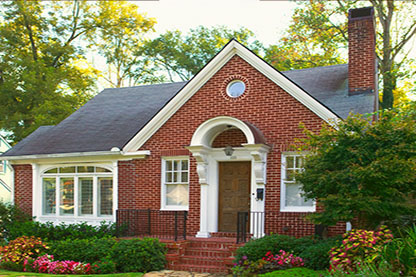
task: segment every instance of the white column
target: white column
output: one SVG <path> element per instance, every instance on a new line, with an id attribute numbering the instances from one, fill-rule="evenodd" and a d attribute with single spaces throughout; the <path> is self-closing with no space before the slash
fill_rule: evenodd
<path id="1" fill-rule="evenodd" d="M 42 197 L 41 193 L 42 189 L 41 190 L 41 185 L 38 184 L 38 165 L 34 163 L 32 163 L 32 212 L 32 216 L 34 217 L 38 217 L 41 213 L 41 207 Z"/>
<path id="2" fill-rule="evenodd" d="M 196 160 L 197 164 L 197 171 L 199 179 L 201 193 L 200 196 L 200 230 L 195 237 L 207 238 L 211 236 L 208 230 L 208 208 L 209 182 L 208 161 L 207 156 L 211 148 L 204 146 L 200 146 L 190 146 L 186 148 L 192 153 Z"/>
<path id="3" fill-rule="evenodd" d="M 113 169 L 113 221 L 116 222 L 116 212 L 118 208 L 118 161 L 114 161 L 112 171 Z"/>

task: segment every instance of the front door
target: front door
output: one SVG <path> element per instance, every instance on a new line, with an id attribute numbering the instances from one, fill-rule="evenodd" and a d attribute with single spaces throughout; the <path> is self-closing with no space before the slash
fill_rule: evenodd
<path id="1" fill-rule="evenodd" d="M 219 219 L 218 232 L 236 232 L 237 226 L 237 213 L 242 211 L 246 212 L 250 211 L 250 192 L 251 162 L 219 162 Z"/>

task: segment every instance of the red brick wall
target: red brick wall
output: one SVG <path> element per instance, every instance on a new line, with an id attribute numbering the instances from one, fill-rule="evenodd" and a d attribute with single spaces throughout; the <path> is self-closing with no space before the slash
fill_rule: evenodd
<path id="1" fill-rule="evenodd" d="M 376 78 L 376 72 L 375 33 L 374 22 L 373 15 L 359 18 L 351 18 L 351 10 L 350 12 L 350 17 L 348 25 L 349 54 L 348 65 L 348 82 L 350 95 L 351 94 L 369 91 L 375 92 Z"/>
<path id="2" fill-rule="evenodd" d="M 227 146 L 228 145 L 234 147 L 241 147 L 241 144 L 247 143 L 247 140 L 244 134 L 241 130 L 237 129 L 231 129 L 223 132 L 216 137 L 213 142 L 212 145 L 213 148 L 222 148 Z"/>
<path id="3" fill-rule="evenodd" d="M 14 187 L 15 185 L 14 194 L 14 200 L 16 205 L 20 207 L 23 211 L 32 216 L 32 165 L 13 165 L 14 171 L 14 182 L 15 180 Z"/>
<path id="4" fill-rule="evenodd" d="M 277 212 L 276 223 L 266 226 L 267 230 L 275 232 L 281 232 L 283 226 L 290 225 L 290 230 L 286 233 L 298 236 L 311 235 L 314 231 L 314 226 L 303 219 L 303 213 L 280 213 L 280 187 L 281 153 L 297 137 L 304 137 L 298 123 L 302 122 L 310 129 L 318 131 L 323 121 L 311 111 L 239 57 L 235 56 L 225 65 L 152 136 L 140 150 L 151 150 L 151 155 L 147 159 L 127 162 L 120 162 L 119 207 L 149 208 L 160 209 L 161 171 L 161 156 L 176 155 L 183 155 L 187 153 L 184 147 L 189 145 L 193 134 L 199 125 L 211 118 L 218 116 L 231 116 L 250 123 L 257 127 L 264 135 L 268 143 L 272 148 L 268 156 L 268 160 L 265 209 L 269 211 Z M 196 170 L 196 161 L 190 156 L 190 197 L 188 227 L 189 234 L 195 234 L 199 229 L 200 199 L 200 187 Z M 245 80 L 247 89 L 243 96 L 236 99 L 232 99 L 226 96 L 225 89 L 229 81 L 233 79 Z"/>

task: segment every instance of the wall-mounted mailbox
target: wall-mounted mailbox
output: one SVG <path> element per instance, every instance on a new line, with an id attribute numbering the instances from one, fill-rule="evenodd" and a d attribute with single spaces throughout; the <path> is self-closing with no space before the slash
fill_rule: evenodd
<path id="1" fill-rule="evenodd" d="M 264 199 L 264 189 L 262 188 L 258 188 L 256 191 L 256 200 L 259 201 Z"/>

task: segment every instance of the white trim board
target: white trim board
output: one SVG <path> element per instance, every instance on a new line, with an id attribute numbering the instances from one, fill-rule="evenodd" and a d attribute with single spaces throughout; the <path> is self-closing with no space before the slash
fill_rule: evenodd
<path id="1" fill-rule="evenodd" d="M 333 125 L 339 117 L 318 101 L 300 88 L 280 72 L 276 70 L 241 44 L 235 40 L 231 40 L 192 80 L 188 82 L 182 90 L 170 101 L 166 104 L 164 108 L 155 115 L 123 148 L 123 152 L 130 152 L 137 151 L 153 134 L 167 122 L 169 118 L 179 110 L 206 82 L 217 72 L 235 55 L 239 56 L 264 75 L 280 87 L 329 124 Z"/>

